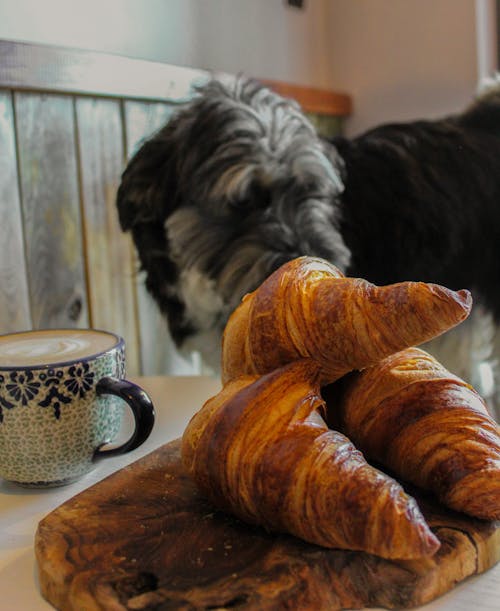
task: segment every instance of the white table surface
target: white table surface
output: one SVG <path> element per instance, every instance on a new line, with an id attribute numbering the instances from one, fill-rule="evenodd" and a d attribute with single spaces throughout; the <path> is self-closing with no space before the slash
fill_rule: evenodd
<path id="1" fill-rule="evenodd" d="M 79 492 L 99 481 L 111 473 L 136 460 L 168 441 L 180 437 L 189 419 L 201 406 L 206 399 L 216 393 L 220 386 L 217 379 L 202 376 L 198 377 L 148 377 L 134 380 L 150 394 L 156 409 L 156 423 L 150 438 L 138 449 L 124 456 L 102 460 L 94 471 L 78 481 L 65 487 L 43 490 L 24 489 L 0 479 L 0 611 L 48 611 L 53 608 L 40 596 L 33 546 L 35 531 L 40 520 L 51 511 Z M 500 610 L 500 563 L 482 575 L 470 578 L 442 597 L 420 608 L 429 611 L 441 611 Z"/>

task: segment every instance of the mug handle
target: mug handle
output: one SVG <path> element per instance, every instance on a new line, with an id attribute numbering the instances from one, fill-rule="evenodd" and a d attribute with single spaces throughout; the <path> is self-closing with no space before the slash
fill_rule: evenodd
<path id="1" fill-rule="evenodd" d="M 117 396 L 124 400 L 130 407 L 133 413 L 135 421 L 135 429 L 128 441 L 116 447 L 104 450 L 98 449 L 94 455 L 95 459 L 120 455 L 132 451 L 144 443 L 151 433 L 155 419 L 155 413 L 153 403 L 145 391 L 137 385 L 126 380 L 109 377 L 104 377 L 97 382 L 96 389 L 97 396 L 108 394 Z"/>

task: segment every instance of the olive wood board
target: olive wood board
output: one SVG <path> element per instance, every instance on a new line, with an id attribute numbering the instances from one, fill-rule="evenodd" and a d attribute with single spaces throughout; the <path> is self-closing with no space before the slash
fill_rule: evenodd
<path id="1" fill-rule="evenodd" d="M 132 610 L 259 609 L 337 610 L 370 607 L 405 608 L 421 605 L 448 591 L 467 577 L 487 570 L 500 559 L 500 523 L 475 520 L 447 510 L 422 495 L 417 496 L 421 509 L 441 543 L 439 551 L 430 559 L 414 561 L 389 561 L 367 553 L 327 549 L 306 543 L 291 536 L 271 534 L 259 528 L 249 526 L 215 509 L 201 496 L 183 468 L 180 457 L 180 440 L 175 440 L 110 476 L 61 505 L 40 522 L 36 533 L 35 548 L 42 594 L 55 608 L 63 610 Z"/>

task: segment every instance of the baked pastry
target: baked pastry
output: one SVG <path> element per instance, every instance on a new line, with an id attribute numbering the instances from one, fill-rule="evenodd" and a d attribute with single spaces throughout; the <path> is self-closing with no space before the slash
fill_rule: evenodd
<path id="1" fill-rule="evenodd" d="M 435 493 L 441 502 L 450 508 L 487 520 L 500 519 L 500 440 L 499 427 L 489 415 L 484 401 L 470 385 L 448 371 L 432 356 L 417 348 L 410 348 L 388 357 L 376 365 L 361 372 L 354 373 L 326 390 L 330 423 L 340 428 L 367 457 L 388 468 L 401 480 L 406 480 Z"/>
<path id="2" fill-rule="evenodd" d="M 327 413 L 320 389 L 354 370 L 374 371 L 392 354 L 435 337 L 464 320 L 472 309 L 469 291 L 453 291 L 437 285 L 408 281 L 380 288 L 362 279 L 347 278 L 330 263 L 313 257 L 301 257 L 283 265 L 254 292 L 246 296 L 229 319 L 222 340 L 222 391 L 203 406 L 190 422 L 182 439 L 182 457 L 186 468 L 204 495 L 221 509 L 273 531 L 287 532 L 321 546 L 370 552 L 386 558 L 411 559 L 432 555 L 440 546 L 413 498 L 406 494 L 399 483 L 367 463 L 363 455 L 343 433 L 329 429 L 321 414 Z M 329 409 L 342 415 L 343 425 L 356 441 L 370 449 L 370 433 L 358 435 L 358 429 L 364 431 L 356 400 L 360 399 L 378 411 L 367 388 L 360 374 L 351 376 L 344 386 L 339 382 Z M 384 383 L 374 375 L 368 381 L 383 394 Z M 399 456 L 404 456 L 403 448 L 398 446 Z"/>
<path id="3" fill-rule="evenodd" d="M 362 455 L 344 435 L 329 429 L 319 413 L 325 406 L 320 393 L 321 368 L 312 358 L 296 361 L 262 376 L 241 376 L 226 383 L 220 393 L 208 401 L 191 420 L 182 438 L 182 459 L 189 474 L 193 477 L 202 493 L 218 507 L 233 514 L 247 522 L 260 525 L 272 531 L 288 532 L 309 542 L 327 547 L 366 551 L 383 557 L 412 559 L 433 554 L 439 546 L 439 542 L 426 523 L 414 499 L 406 494 L 396 481 L 368 464 Z"/>
<path id="4" fill-rule="evenodd" d="M 455 292 L 441 286 L 419 282 L 404 282 L 382 287 L 378 287 L 362 279 L 344 277 L 336 267 L 318 258 L 300 257 L 285 264 L 264 281 L 260 287 L 244 298 L 227 323 L 222 340 L 222 380 L 225 382 L 242 374 L 263 374 L 300 358 L 313 358 L 320 364 L 321 384 L 330 383 L 352 370 L 357 370 L 373 365 L 390 354 L 433 338 L 459 323 L 468 316 L 472 303 L 470 293 L 465 290 Z"/>

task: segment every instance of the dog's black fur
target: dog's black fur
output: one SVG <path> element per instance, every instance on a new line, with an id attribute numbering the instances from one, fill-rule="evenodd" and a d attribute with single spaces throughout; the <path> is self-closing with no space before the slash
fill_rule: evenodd
<path id="1" fill-rule="evenodd" d="M 353 140 L 336 139 L 333 143 L 345 163 L 341 233 L 352 255 L 349 274 L 367 278 L 377 284 L 406 280 L 420 280 L 439 283 L 454 289 L 466 287 L 500 319 L 500 90 L 488 105 L 483 101 L 464 114 L 435 122 L 424 121 L 381 126 Z"/>
<path id="2" fill-rule="evenodd" d="M 122 229 L 131 231 L 146 275 L 146 286 L 168 318 L 171 334 L 179 346 L 191 337 L 203 337 L 202 353 L 218 352 L 220 335 L 228 316 L 245 293 L 255 288 L 265 277 L 285 261 L 306 253 L 326 258 L 349 275 L 362 277 L 381 285 L 403 280 L 422 280 L 471 290 L 476 303 L 481 303 L 500 322 L 500 82 L 492 83 L 463 113 L 435 121 L 422 121 L 381 126 L 351 140 L 341 137 L 328 141 L 319 138 L 296 104 L 251 81 L 238 79 L 228 84 L 211 81 L 164 128 L 142 146 L 124 171 L 117 201 Z"/>

